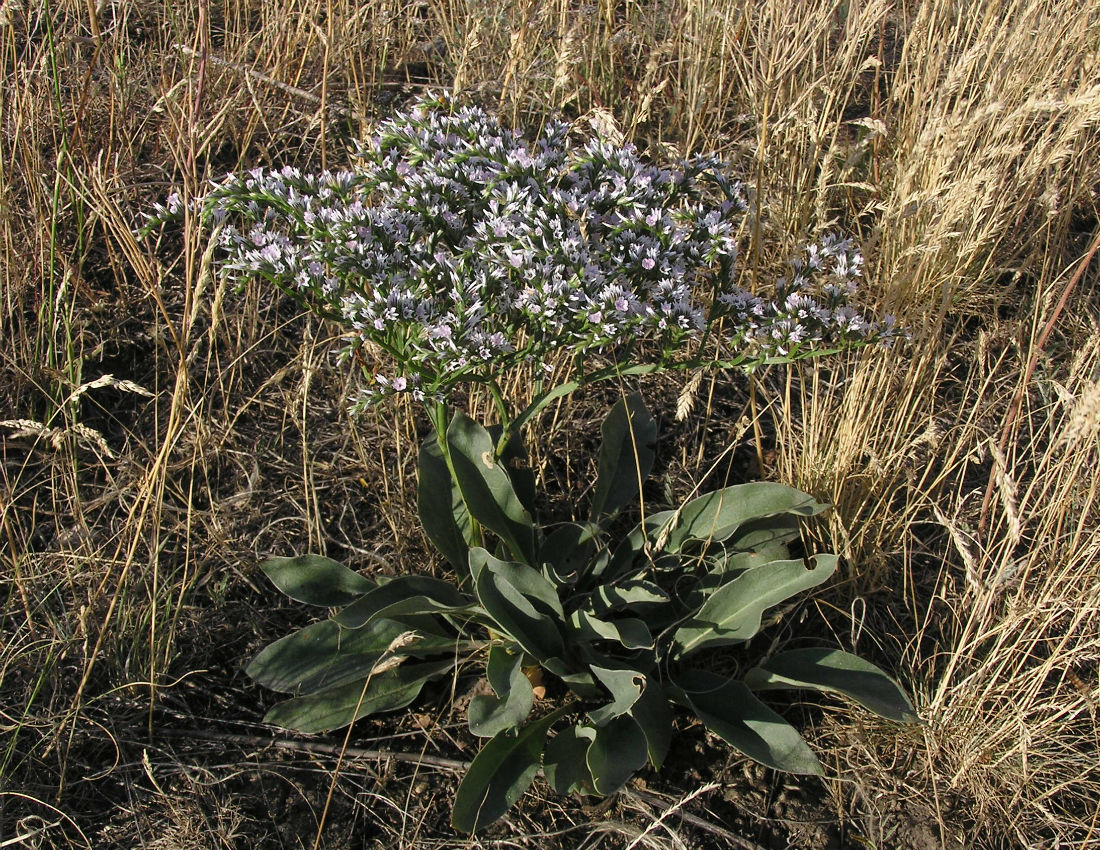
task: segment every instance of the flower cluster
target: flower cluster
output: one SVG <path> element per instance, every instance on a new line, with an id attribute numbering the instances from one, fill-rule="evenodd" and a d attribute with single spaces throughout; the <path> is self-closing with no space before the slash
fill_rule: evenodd
<path id="1" fill-rule="evenodd" d="M 437 97 L 383 122 L 361 150 L 356 169 L 310 175 L 291 167 L 229 175 L 197 202 L 204 222 L 217 227 L 228 270 L 241 277 L 262 277 L 350 328 L 353 348 L 368 342 L 390 354 L 392 373 L 374 372 L 365 400 L 401 391 L 438 399 L 463 380 L 491 380 L 517 362 L 543 362 L 549 352 L 566 347 L 580 355 L 616 351 L 639 340 L 655 342 L 665 359 L 682 348 L 685 337 L 701 335 L 721 318 L 723 339 L 760 361 L 794 356 L 809 346 L 829 347 L 890 337 L 892 329 L 865 319 L 848 304 L 861 270 L 861 257 L 848 241 L 829 238 L 811 247 L 768 301 L 737 285 L 737 231 L 747 206 L 741 185 L 727 178 L 719 161 L 698 157 L 668 169 L 646 162 L 633 146 L 615 146 L 601 140 L 575 141 L 569 124 L 552 121 L 532 142 L 480 109 Z M 175 197 L 153 217 L 159 222 L 182 213 Z"/>

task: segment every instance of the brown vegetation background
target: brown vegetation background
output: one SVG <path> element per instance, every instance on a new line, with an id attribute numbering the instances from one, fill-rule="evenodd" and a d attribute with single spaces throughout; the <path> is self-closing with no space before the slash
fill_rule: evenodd
<path id="1" fill-rule="evenodd" d="M 1100 182 L 1100 6 L 1083 0 L 595 0 L 310 0 L 0 0 L 0 827 L 0 847 L 1079 847 L 1100 846 L 1100 579 L 1100 318 L 1097 193 Z M 608 805 L 534 795 L 486 838 L 467 843 L 446 826 L 457 763 L 472 757 L 461 711 L 444 692 L 399 716 L 360 724 L 338 764 L 342 735 L 302 741 L 258 725 L 271 697 L 242 676 L 243 660 L 309 616 L 267 586 L 255 563 L 265 555 L 324 551 L 366 572 L 433 568 L 412 505 L 419 410 L 392 407 L 350 420 L 344 405 L 355 380 L 332 363 L 334 329 L 256 284 L 235 294 L 219 276 L 206 235 L 194 226 L 139 242 L 132 233 L 171 189 L 192 197 L 210 178 L 255 165 L 342 166 L 372 122 L 426 87 L 450 88 L 527 127 L 558 111 L 632 140 L 655 157 L 716 150 L 757 190 L 760 223 L 745 234 L 746 274 L 762 284 L 797 242 L 831 227 L 859 236 L 868 258 L 867 299 L 910 329 L 908 345 L 759 373 L 642 386 L 663 424 L 663 487 L 675 499 L 708 477 L 767 477 L 800 487 L 835 505 L 814 543 L 844 555 L 843 577 L 767 633 L 779 644 L 806 633 L 863 653 L 894 672 L 914 696 L 924 724 L 901 729 L 839 704 L 785 706 L 827 765 L 829 780 L 798 781 L 756 770 L 690 727 L 669 766 Z M 549 489 L 583 498 L 596 425 L 607 398 L 566 402 L 534 427 L 538 469 Z"/>

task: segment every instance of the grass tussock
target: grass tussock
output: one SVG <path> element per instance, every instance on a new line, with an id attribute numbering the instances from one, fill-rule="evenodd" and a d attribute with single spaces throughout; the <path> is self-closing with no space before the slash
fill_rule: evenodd
<path id="1" fill-rule="evenodd" d="M 814 846 L 1100 847 L 1097 710 L 1100 699 L 1100 495 L 1100 318 L 1097 311 L 1100 163 L 1100 9 L 1078 0 L 777 2 L 376 0 L 359 3 L 0 0 L 0 609 L 0 846 L 105 847 L 459 846 L 445 821 L 455 762 L 472 756 L 448 693 L 404 715 L 360 724 L 347 763 L 317 742 L 271 742 L 259 720 L 270 697 L 242 677 L 241 661 L 306 615 L 277 601 L 254 565 L 262 555 L 322 551 L 366 572 L 425 568 L 432 560 L 413 515 L 419 411 L 397 405 L 351 421 L 344 408 L 354 384 L 330 360 L 336 331 L 257 285 L 236 294 L 216 275 L 209 240 L 195 225 L 142 242 L 132 232 L 172 188 L 192 197 L 209 178 L 254 164 L 341 165 L 372 120 L 424 87 L 449 87 L 532 126 L 557 109 L 632 140 L 655 155 L 716 149 L 753 185 L 758 214 L 745 238 L 745 281 L 764 285 L 799 238 L 831 227 L 858 234 L 868 255 L 867 296 L 911 329 L 907 345 L 754 375 L 654 380 L 643 391 L 663 416 L 663 489 L 678 499 L 706 477 L 767 476 L 806 489 L 836 506 L 815 535 L 846 558 L 844 579 L 773 630 L 777 645 L 807 633 L 874 657 L 915 693 L 924 725 L 903 731 L 836 707 L 806 709 L 800 722 L 836 778 L 824 784 L 758 775 L 691 728 L 663 773 L 603 810 L 555 797 L 521 806 L 501 836 L 551 847 Z M 538 423 L 536 464 L 549 489 L 584 497 L 596 424 L 607 399 L 595 394 L 565 401 Z"/>

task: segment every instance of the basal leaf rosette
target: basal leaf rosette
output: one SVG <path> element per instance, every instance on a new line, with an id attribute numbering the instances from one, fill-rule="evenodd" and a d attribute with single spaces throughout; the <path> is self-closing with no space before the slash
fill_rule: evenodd
<path id="1" fill-rule="evenodd" d="M 491 692 L 473 696 L 466 711 L 470 733 L 484 740 L 455 794 L 452 822 L 460 831 L 477 832 L 500 818 L 520 799 L 540 771 L 557 792 L 611 795 L 647 766 L 660 769 L 671 746 L 675 713 L 686 712 L 726 744 L 766 766 L 793 773 L 818 774 L 823 770 L 807 741 L 759 695 L 777 689 L 809 689 L 840 695 L 896 722 L 915 720 L 912 704 L 899 685 L 878 667 L 838 648 L 803 647 L 750 654 L 749 643 L 763 629 L 768 612 L 827 582 L 837 568 L 837 555 L 797 556 L 800 522 L 827 507 L 794 488 L 771 482 L 742 483 L 697 496 L 676 508 L 648 513 L 627 534 L 611 534 L 617 517 L 632 506 L 654 463 L 657 423 L 636 394 L 615 404 L 602 425 L 598 469 L 587 520 L 539 526 L 527 486 L 504 458 L 492 454 L 496 436 L 463 414 L 454 416 L 446 433 L 454 478 L 444 480 L 440 444 L 430 436 L 420 459 L 434 485 L 420 492 L 421 522 L 460 576 L 455 582 L 415 575 L 367 579 L 319 556 L 269 560 L 264 571 L 284 593 L 308 604 L 343 607 L 339 612 L 269 646 L 247 668 L 257 682 L 294 695 L 271 709 L 266 721 L 310 733 L 409 704 L 428 683 L 481 663 Z M 745 655 L 745 674 L 731 675 L 715 663 L 714 650 L 723 647 Z M 537 700 L 531 677 L 540 681 L 547 700 Z"/>

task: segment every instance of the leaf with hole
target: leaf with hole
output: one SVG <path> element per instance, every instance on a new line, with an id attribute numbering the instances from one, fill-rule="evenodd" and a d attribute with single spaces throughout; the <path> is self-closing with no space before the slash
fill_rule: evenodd
<path id="1" fill-rule="evenodd" d="M 777 561 L 751 569 L 721 587 L 710 596 L 694 616 L 676 631 L 672 638 L 673 652 L 681 658 L 705 648 L 744 642 L 759 632 L 763 611 L 798 593 L 821 584 L 834 573 L 838 559 L 834 554 L 818 554 L 810 568 L 801 560 Z"/>
<path id="2" fill-rule="evenodd" d="M 672 724 L 673 718 L 668 696 L 655 674 L 650 674 L 646 679 L 641 695 L 631 708 L 629 713 L 642 731 L 645 737 L 649 761 L 656 768 L 660 768 L 670 748 L 672 736 Z"/>
<path id="3" fill-rule="evenodd" d="M 611 694 L 612 698 L 611 702 L 588 713 L 592 723 L 598 726 L 612 718 L 628 713 L 640 697 L 646 682 L 646 676 L 636 670 L 607 668 L 590 665 L 592 672 Z"/>

